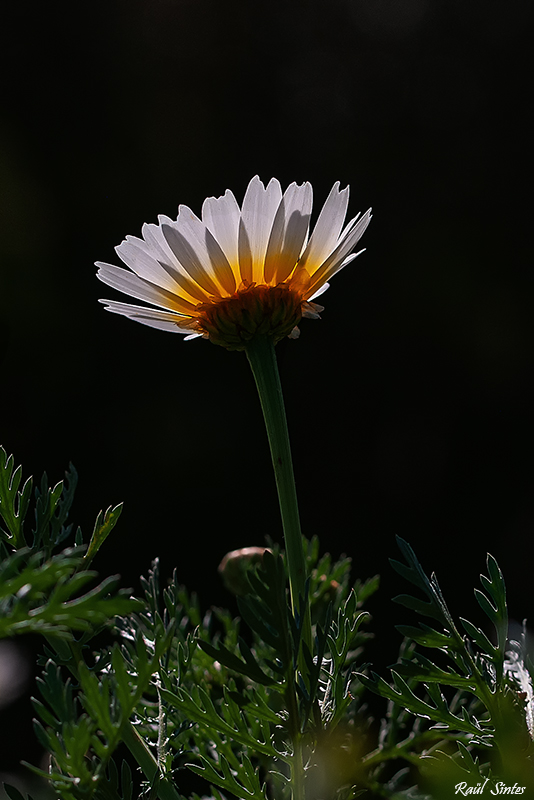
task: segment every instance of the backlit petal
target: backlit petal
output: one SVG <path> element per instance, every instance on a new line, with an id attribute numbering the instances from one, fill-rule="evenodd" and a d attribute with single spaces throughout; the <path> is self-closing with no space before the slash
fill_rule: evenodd
<path id="1" fill-rule="evenodd" d="M 300 186 L 294 183 L 288 187 L 283 197 L 275 217 L 265 256 L 264 277 L 265 282 L 275 285 L 285 280 L 293 270 L 301 253 L 308 231 L 312 205 L 312 187 L 308 182 Z"/>
<path id="2" fill-rule="evenodd" d="M 218 198 L 212 197 L 205 199 L 202 209 L 202 220 L 218 242 L 235 274 L 239 276 L 238 243 L 238 232 L 241 213 L 235 197 L 231 191 L 227 190 L 224 196 Z"/>
<path id="3" fill-rule="evenodd" d="M 147 244 L 142 240 L 132 236 L 128 236 L 125 241 L 115 248 L 115 250 L 123 262 L 140 277 L 164 288 L 171 292 L 180 289 L 170 270 L 166 270 L 150 253 Z"/>
<path id="4" fill-rule="evenodd" d="M 182 312 L 188 314 L 194 313 L 194 306 L 176 295 L 139 277 L 131 271 L 97 261 L 98 270 L 97 277 L 104 283 L 124 293 L 136 298 L 164 308 Z"/>
<path id="5" fill-rule="evenodd" d="M 210 266 L 201 261 L 199 257 L 183 232 L 177 228 L 177 223 L 172 225 L 164 224 L 162 227 L 163 234 L 167 242 L 173 253 L 189 276 L 197 285 L 203 289 L 207 296 L 220 296 L 220 291 L 208 271 Z"/>
<path id="6" fill-rule="evenodd" d="M 173 225 L 173 220 L 161 214 L 158 218 L 159 224 L 143 224 L 142 231 L 147 247 L 161 265 L 180 286 L 180 295 L 193 302 L 204 302 L 207 294 L 193 281 L 179 262 L 166 241 L 162 228 L 164 224 Z"/>
<path id="7" fill-rule="evenodd" d="M 145 307 L 122 303 L 114 301 L 100 300 L 99 302 L 106 304 L 106 310 L 129 318 L 133 320 L 157 329 L 186 334 L 191 334 L 190 328 L 181 326 L 184 318 L 169 312 L 165 312 Z"/>
<path id="8" fill-rule="evenodd" d="M 299 266 L 307 267 L 309 272 L 313 272 L 313 269 L 322 264 L 336 247 L 345 218 L 349 199 L 349 186 L 339 192 L 339 182 L 335 183 L 320 213 L 307 246 L 299 262 Z"/>
<path id="9" fill-rule="evenodd" d="M 322 265 L 312 274 L 308 292 L 315 293 L 320 286 L 329 280 L 331 276 L 341 269 L 345 258 L 356 245 L 363 234 L 369 223 L 371 218 L 371 209 L 369 209 L 353 226 Z"/>
<path id="10" fill-rule="evenodd" d="M 185 238 L 196 257 L 195 262 L 200 270 L 218 285 L 217 294 L 232 294 L 235 290 L 236 284 L 233 272 L 223 251 L 213 235 L 201 220 L 186 206 L 180 206 L 180 212 L 176 224 L 172 226 L 180 234 Z M 195 280 L 199 281 L 198 276 Z"/>
<path id="11" fill-rule="evenodd" d="M 282 198 L 282 190 L 279 182 L 273 177 L 266 188 L 256 175 L 250 182 L 247 188 L 243 202 L 241 217 L 244 230 L 240 235 L 239 246 L 240 259 L 243 251 L 245 272 L 249 272 L 248 266 L 250 261 L 252 273 L 249 278 L 242 273 L 243 277 L 257 283 L 263 282 L 263 271 L 265 255 L 275 216 Z"/>

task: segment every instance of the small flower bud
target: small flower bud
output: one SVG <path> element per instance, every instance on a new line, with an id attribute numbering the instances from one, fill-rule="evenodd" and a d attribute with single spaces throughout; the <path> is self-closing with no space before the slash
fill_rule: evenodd
<path id="1" fill-rule="evenodd" d="M 230 552 L 226 554 L 219 565 L 218 570 L 221 575 L 226 588 L 234 594 L 240 596 L 246 594 L 249 590 L 249 585 L 246 576 L 246 571 L 256 564 L 261 564 L 264 552 L 269 548 L 252 546 L 239 549 Z"/>

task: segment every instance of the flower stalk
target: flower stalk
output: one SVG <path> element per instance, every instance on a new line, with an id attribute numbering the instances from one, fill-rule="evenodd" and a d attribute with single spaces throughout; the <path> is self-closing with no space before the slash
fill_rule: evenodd
<path id="1" fill-rule="evenodd" d="M 246 352 L 256 383 L 265 422 L 270 448 L 284 533 L 287 565 L 288 569 L 292 610 L 294 615 L 304 612 L 303 629 L 303 639 L 311 649 L 311 628 L 309 604 L 303 602 L 305 594 L 306 571 L 295 482 L 285 408 L 273 340 L 270 336 L 255 336 L 246 346 Z"/>

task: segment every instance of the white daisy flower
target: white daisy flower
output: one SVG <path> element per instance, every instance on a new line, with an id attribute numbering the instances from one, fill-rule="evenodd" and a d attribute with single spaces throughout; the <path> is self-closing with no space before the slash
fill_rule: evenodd
<path id="1" fill-rule="evenodd" d="M 291 184 L 283 194 L 279 181 L 273 178 L 266 188 L 257 176 L 248 183 L 241 209 L 230 189 L 220 198 L 209 197 L 204 201 L 201 220 L 187 206 L 181 205 L 176 221 L 161 215 L 157 224 L 143 224 L 142 239 L 129 235 L 115 250 L 128 269 L 97 262 L 98 278 L 108 285 L 157 308 L 104 300 L 107 310 L 155 328 L 185 334 L 190 338 L 201 336 L 230 349 L 242 350 L 256 334 L 271 336 L 275 343 L 285 336 L 296 338 L 301 317 L 318 318 L 323 308 L 312 301 L 328 288 L 330 278 L 360 254 L 353 251 L 371 219 L 370 208 L 361 218 L 359 214 L 344 227 L 350 189 L 339 190 L 339 181 L 334 185 L 309 236 L 309 226 L 312 207 L 311 183 Z"/>

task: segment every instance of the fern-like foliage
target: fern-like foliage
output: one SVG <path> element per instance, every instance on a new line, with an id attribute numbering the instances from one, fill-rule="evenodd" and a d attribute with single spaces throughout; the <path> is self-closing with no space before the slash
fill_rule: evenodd
<path id="1" fill-rule="evenodd" d="M 154 652 L 138 636 L 135 643 L 137 656 L 135 673 L 117 645 L 103 654 L 96 666 L 87 664 L 80 649 L 71 645 L 71 659 L 65 659 L 65 652 L 58 651 L 47 662 L 42 676 L 38 681 L 42 700 L 34 698 L 34 706 L 41 720 L 35 722 L 35 730 L 39 740 L 52 757 L 52 768 L 46 773 L 32 766 L 31 769 L 49 780 L 60 797 L 70 800 L 94 797 L 121 797 L 110 793 L 109 774 L 117 775 L 112 756 L 121 742 L 135 734 L 131 729 L 131 719 L 143 695 L 150 685 L 161 655 L 168 643 L 164 639 L 160 639 Z M 68 667 L 76 680 L 66 679 L 63 668 Z M 126 770 L 123 766 L 123 790 Z"/>
<path id="2" fill-rule="evenodd" d="M 72 631 L 85 631 L 98 628 L 118 614 L 124 614 L 140 607 L 140 603 L 130 598 L 128 592 L 117 590 L 118 577 L 110 577 L 87 591 L 88 584 L 93 583 L 97 574 L 87 569 L 89 562 L 118 520 L 121 505 L 98 515 L 88 551 L 82 544 L 82 534 L 78 528 L 75 539 L 77 545 L 55 552 L 73 533 L 73 525 L 67 522 L 77 481 L 76 470 L 71 466 L 64 480 L 50 488 L 45 472 L 34 498 L 34 524 L 30 535 L 25 529 L 32 496 L 32 479 L 28 478 L 22 485 L 22 470 L 20 466 L 15 469 L 13 456 L 8 456 L 0 446 L 0 515 L 3 525 L 0 529 L 0 552 L 3 557 L 0 563 L 0 638 L 30 633 L 52 634 L 63 637 L 72 637 Z"/>
<path id="3" fill-rule="evenodd" d="M 461 617 L 462 633 L 450 613 L 435 575 L 427 576 L 409 545 L 399 538 L 398 543 L 406 563 L 391 560 L 395 570 L 421 591 L 423 598 L 405 594 L 394 598 L 398 603 L 433 621 L 433 626 L 422 622 L 417 626 L 400 625 L 398 629 L 412 645 L 405 648 L 399 663 L 391 671 L 392 685 L 376 674 L 358 676 L 365 686 L 389 700 L 391 710 L 403 709 L 415 718 L 433 723 L 418 726 L 418 735 L 410 732 L 402 742 L 385 734 L 378 749 L 367 759 L 380 764 L 375 777 L 384 773 L 384 763 L 389 759 L 399 758 L 416 763 L 425 771 L 442 777 L 431 782 L 437 794 L 440 782 L 451 785 L 445 775 L 467 773 L 478 780 L 529 781 L 534 770 L 534 746 L 526 724 L 524 709 L 518 698 L 518 687 L 511 670 L 505 668 L 508 622 L 504 579 L 495 559 L 488 554 L 487 563 L 488 575 L 481 575 L 482 591 L 475 588 L 475 598 L 492 626 L 494 644 L 482 628 Z M 435 649 L 440 657 L 433 660 L 420 653 L 417 646 Z M 395 714 L 385 728 L 394 726 Z"/>
<path id="4" fill-rule="evenodd" d="M 153 670 L 149 655 L 139 658 L 139 669 L 135 676 L 130 676 L 117 647 L 109 655 L 110 672 L 100 681 L 82 659 L 91 638 L 114 621 L 117 615 L 127 615 L 144 607 L 144 603 L 131 597 L 129 590 L 118 590 L 118 576 L 110 576 L 97 584 L 97 574 L 87 567 L 120 516 L 121 505 L 98 515 L 88 547 L 84 546 L 80 528 L 75 533 L 68 519 L 78 478 L 72 465 L 63 480 L 50 488 L 46 474 L 33 492 L 31 477 L 22 483 L 22 467 L 14 468 L 14 459 L 0 449 L 0 639 L 32 633 L 42 635 L 47 643 L 44 647 L 44 674 L 38 681 L 43 698 L 34 702 L 41 721 L 35 723 L 36 736 L 51 757 L 51 770 L 46 773 L 33 769 L 51 782 L 58 796 L 67 799 L 92 797 L 110 763 L 110 756 L 121 740 L 121 730 L 129 719 L 144 685 L 150 681 Z M 17 790 L 9 786 L 8 796 L 17 798 Z M 74 538 L 73 546 L 64 545 Z"/>
<path id="5" fill-rule="evenodd" d="M 23 526 L 28 509 L 32 490 L 32 478 L 26 480 L 21 490 L 19 488 L 22 477 L 22 466 L 15 468 L 13 455 L 8 457 L 4 448 L 0 446 L 0 515 L 6 527 L 0 527 L 0 537 L 9 542 L 16 548 L 24 547 L 26 543 Z"/>
<path id="6" fill-rule="evenodd" d="M 240 564 L 239 618 L 222 609 L 201 610 L 197 598 L 177 583 L 176 574 L 162 587 L 158 560 L 141 583 L 145 598 L 138 600 L 117 589 L 117 577 L 98 582 L 89 565 L 120 517 L 121 505 L 99 513 L 87 548 L 69 520 L 77 477 L 71 466 L 63 481 L 50 488 L 46 474 L 36 488 L 0 449 L 0 638 L 33 632 L 44 636 L 38 697 L 34 697 L 36 735 L 49 756 L 49 770 L 30 767 L 49 782 L 60 800 L 185 800 L 180 787 L 192 779 L 215 800 L 325 800 L 352 800 L 363 793 L 374 799 L 447 800 L 453 786 L 491 787 L 514 784 L 534 789 L 534 671 L 524 632 L 520 642 L 509 642 L 505 582 L 495 559 L 489 554 L 476 597 L 483 620 L 453 619 L 434 573 L 428 577 L 408 543 L 398 539 L 404 562 L 392 561 L 393 566 L 417 591 L 397 597 L 397 602 L 423 618 L 419 623 L 398 626 L 405 639 L 389 682 L 375 673 L 367 674 L 361 659 L 368 635 L 361 626 L 368 616 L 362 605 L 378 588 L 378 578 L 352 584 L 349 559 L 320 555 L 318 539 L 302 540 L 308 576 L 298 610 L 291 607 L 284 554 L 273 545 L 258 559 Z M 365 704 L 366 688 L 388 700 L 377 741 Z M 19 790 L 6 786 L 9 800 L 22 800 Z M 103 643 L 95 650 L 95 635 L 107 629 Z M 311 638 L 302 621 L 309 616 L 312 622 Z M 141 780 L 130 764 L 140 767 Z M 123 759 L 124 745 L 131 761 Z"/>
<path id="7" fill-rule="evenodd" d="M 87 584 L 94 581 L 97 573 L 82 569 L 84 562 L 84 548 L 68 548 L 46 560 L 44 552 L 23 548 L 9 556 L 0 563 L 0 639 L 28 633 L 44 633 L 71 638 L 71 631 L 82 631 L 98 628 L 118 614 L 124 614 L 139 607 L 139 602 L 132 599 L 126 590 L 117 590 L 118 577 L 110 577 L 88 591 L 82 593 Z"/>
<path id="8" fill-rule="evenodd" d="M 280 552 L 265 552 L 261 568 L 248 572 L 249 592 L 238 600 L 241 621 L 216 608 L 202 616 L 196 600 L 172 579 L 162 592 L 157 561 L 144 581 L 146 609 L 119 622 L 124 658 L 133 674 L 137 668 L 135 637 L 141 634 L 149 649 L 171 631 L 167 646 L 160 655 L 159 666 L 134 713 L 135 726 L 159 766 L 159 776 L 179 787 L 184 768 L 210 783 L 212 795 L 245 798 L 290 797 L 291 766 L 298 746 L 305 755 L 311 788 L 317 771 L 317 758 L 323 757 L 350 705 L 351 664 L 366 636 L 358 630 L 365 616 L 349 579 L 350 561 L 333 564 L 328 560 L 318 561 L 315 541 L 306 546 L 311 565 L 308 592 L 316 625 L 313 653 L 303 646 L 299 618 L 291 614 L 284 560 Z M 347 798 L 355 795 L 348 776 L 345 783 L 329 778 L 334 796 L 340 790 Z M 369 596 L 378 584 L 376 580 L 360 590 Z"/>

